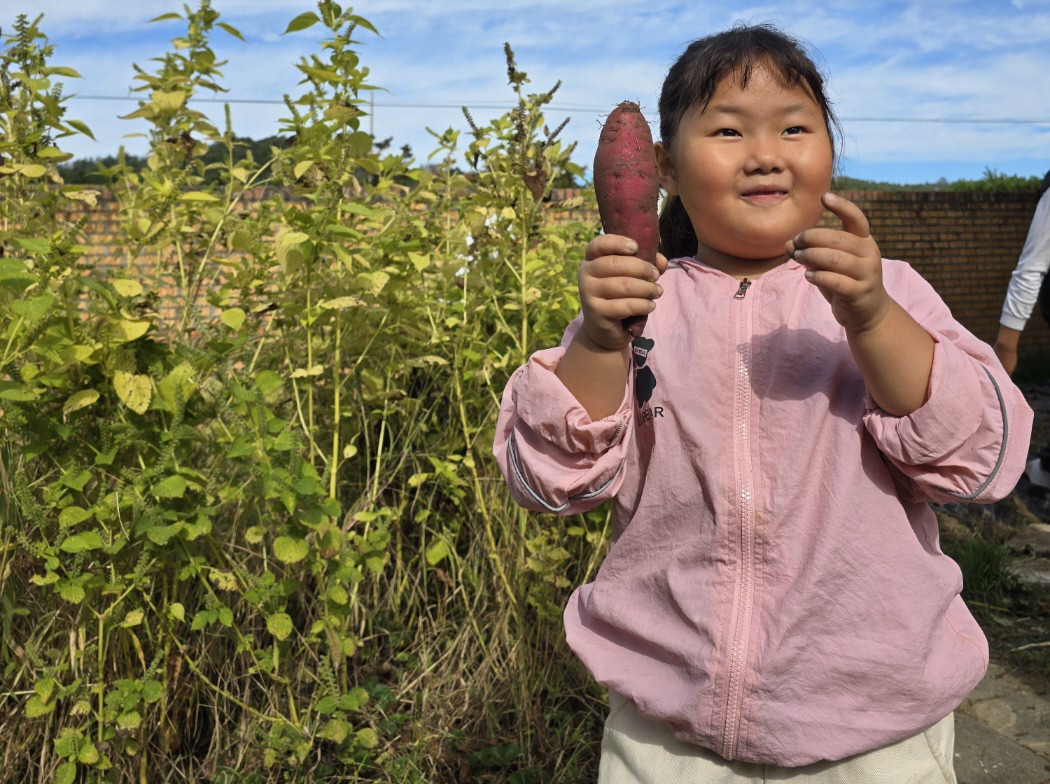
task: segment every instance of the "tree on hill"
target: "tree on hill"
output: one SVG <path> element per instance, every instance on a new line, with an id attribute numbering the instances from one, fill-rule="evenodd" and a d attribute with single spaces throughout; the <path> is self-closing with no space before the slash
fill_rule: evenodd
<path id="1" fill-rule="evenodd" d="M 1027 177 L 1019 175 L 1009 175 L 987 167 L 982 177 L 974 180 L 964 179 L 949 181 L 943 177 L 933 183 L 905 184 L 898 184 L 860 179 L 847 176 L 838 176 L 833 179 L 833 189 L 838 190 L 879 191 L 931 191 L 954 192 L 1016 192 L 1037 191 L 1042 178 L 1038 176 Z"/>

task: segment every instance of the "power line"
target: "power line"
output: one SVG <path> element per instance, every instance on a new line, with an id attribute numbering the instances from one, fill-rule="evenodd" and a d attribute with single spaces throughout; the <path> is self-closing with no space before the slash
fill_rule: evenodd
<path id="1" fill-rule="evenodd" d="M 950 118 L 928 117 L 877 117 L 859 116 L 839 118 L 845 122 L 965 124 L 987 124 L 1050 125 L 1050 118 Z M 465 103 L 435 103 L 375 102 L 371 105 L 376 109 L 395 108 L 418 109 L 461 109 L 464 105 L 472 109 L 488 109 L 509 110 L 514 107 L 510 104 L 497 102 L 473 101 Z M 284 100 L 262 99 L 210 98 L 193 97 L 190 101 L 201 103 L 272 105 L 285 105 Z M 547 108 L 552 111 L 569 112 L 603 113 L 609 111 L 609 107 L 596 107 L 550 104 Z M 141 101 L 137 96 L 70 95 L 70 100 L 121 101 Z"/>

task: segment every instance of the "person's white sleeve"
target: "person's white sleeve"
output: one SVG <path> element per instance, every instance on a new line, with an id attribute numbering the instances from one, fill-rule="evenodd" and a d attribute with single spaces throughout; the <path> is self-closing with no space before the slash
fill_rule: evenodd
<path id="1" fill-rule="evenodd" d="M 1035 307 L 1042 282 L 1050 267 L 1050 189 L 1040 198 L 1030 226 L 1026 241 L 1009 284 L 1000 320 L 1001 325 L 1019 331 L 1023 330 Z"/>

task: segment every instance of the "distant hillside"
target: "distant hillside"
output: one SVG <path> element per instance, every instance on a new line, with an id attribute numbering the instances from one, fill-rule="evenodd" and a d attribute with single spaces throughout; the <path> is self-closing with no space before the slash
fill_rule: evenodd
<path id="1" fill-rule="evenodd" d="M 1018 192 L 1038 190 L 1042 178 L 1037 176 L 1027 177 L 1016 175 L 1010 175 L 986 168 L 982 178 L 975 180 L 962 180 L 949 181 L 944 178 L 932 183 L 910 184 L 898 184 L 866 180 L 845 176 L 833 178 L 833 189 L 838 190 L 881 191 L 923 191 L 946 192 Z"/>

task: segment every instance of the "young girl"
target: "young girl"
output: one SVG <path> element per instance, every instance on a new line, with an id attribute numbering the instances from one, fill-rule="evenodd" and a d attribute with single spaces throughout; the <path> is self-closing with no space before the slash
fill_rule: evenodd
<path id="1" fill-rule="evenodd" d="M 988 346 L 963 329 L 929 285 L 904 262 L 883 260 L 861 209 L 829 191 L 836 125 L 817 68 L 797 43 L 770 26 L 740 27 L 694 42 L 671 68 L 660 96 L 659 170 L 668 201 L 661 216 L 662 251 L 655 267 L 632 256 L 636 245 L 624 236 L 598 236 L 589 243 L 578 277 L 583 314 L 569 326 L 561 347 L 538 352 L 508 381 L 494 448 L 514 498 L 529 509 L 573 515 L 613 499 L 613 544 L 596 580 L 573 593 L 564 615 L 568 642 L 595 678 L 611 691 L 600 768 L 601 782 L 952 782 L 953 710 L 983 676 L 989 655 L 984 636 L 962 601 L 960 569 L 940 552 L 932 501 L 993 501 L 1008 494 L 1024 467 L 1033 415 Z M 645 333 L 632 343 L 620 321 L 631 314 L 649 315 Z M 843 230 L 814 229 L 825 207 L 842 219 Z"/>

